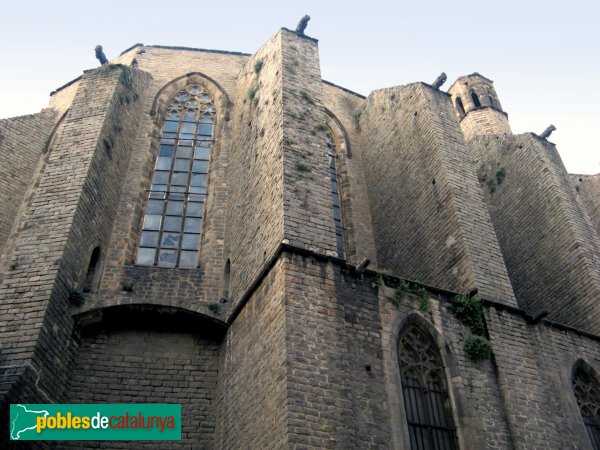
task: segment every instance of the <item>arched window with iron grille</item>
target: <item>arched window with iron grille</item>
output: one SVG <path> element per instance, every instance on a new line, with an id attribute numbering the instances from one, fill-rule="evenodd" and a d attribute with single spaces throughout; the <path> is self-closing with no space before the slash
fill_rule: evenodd
<path id="1" fill-rule="evenodd" d="M 205 205 L 215 114 L 214 101 L 210 94 L 200 85 L 190 84 L 175 95 L 168 104 L 162 128 L 159 153 L 156 161 L 142 229 L 136 263 L 142 265 L 168 267 L 195 268 L 197 263 Z"/>
<path id="2" fill-rule="evenodd" d="M 593 376 L 586 371 L 580 364 L 575 371 L 572 380 L 574 392 L 580 411 L 594 450 L 600 450 L 600 384 L 595 380 Z"/>
<path id="3" fill-rule="evenodd" d="M 411 446 L 411 450 L 454 450 L 458 449 L 457 437 L 452 414 L 442 359 L 437 346 L 432 337 L 417 324 L 411 324 L 402 334 L 399 339 L 398 350 L 399 364 L 401 375 L 402 390 Z"/>

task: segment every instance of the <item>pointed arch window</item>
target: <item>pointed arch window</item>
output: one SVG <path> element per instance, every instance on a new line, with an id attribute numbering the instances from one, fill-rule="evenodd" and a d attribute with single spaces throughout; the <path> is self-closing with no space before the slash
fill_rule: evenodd
<path id="1" fill-rule="evenodd" d="M 600 386 L 597 381 L 580 366 L 575 372 L 572 379 L 574 392 L 580 411 L 594 450 L 600 450 Z"/>
<path id="2" fill-rule="evenodd" d="M 331 193 L 333 208 L 333 216 L 335 227 L 337 252 L 340 259 L 345 259 L 345 252 L 343 228 L 341 205 L 338 179 L 336 167 L 336 149 L 332 131 L 328 127 L 327 134 L 327 152 L 329 164 L 329 171 L 331 183 Z"/>
<path id="3" fill-rule="evenodd" d="M 197 84 L 192 84 L 177 93 L 171 100 L 168 106 L 162 129 L 159 154 L 156 161 L 142 229 L 136 263 L 140 265 L 155 265 L 163 267 L 173 267 L 190 268 L 196 267 L 201 237 L 201 233 L 204 215 L 215 112 L 213 99 L 207 91 Z"/>
<path id="4" fill-rule="evenodd" d="M 410 440 L 411 450 L 453 450 L 458 449 L 456 430 L 454 425 L 442 359 L 437 346 L 429 334 L 416 325 L 410 325 L 400 338 L 398 348 L 400 370 L 403 395 Z"/>

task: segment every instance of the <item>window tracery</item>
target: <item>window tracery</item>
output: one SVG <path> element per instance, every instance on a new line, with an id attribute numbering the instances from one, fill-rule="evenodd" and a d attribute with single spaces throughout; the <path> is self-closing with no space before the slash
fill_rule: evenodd
<path id="1" fill-rule="evenodd" d="M 159 153 L 156 161 L 144 219 L 136 263 L 140 265 L 155 265 L 163 267 L 173 267 L 190 268 L 196 267 L 199 250 L 205 206 L 215 113 L 214 101 L 210 94 L 198 84 L 192 84 L 181 90 L 173 97 L 167 108 L 162 130 Z"/>
<path id="2" fill-rule="evenodd" d="M 580 411 L 594 450 L 600 450 L 600 385 L 588 374 L 580 366 L 575 372 L 573 376 L 573 386 L 574 392 Z"/>
<path id="3" fill-rule="evenodd" d="M 411 450 L 451 450 L 458 449 L 456 434 L 445 378 L 443 363 L 437 346 L 429 335 L 415 325 L 411 325 L 403 334 L 399 341 L 398 349 L 402 388 L 411 446 Z"/>

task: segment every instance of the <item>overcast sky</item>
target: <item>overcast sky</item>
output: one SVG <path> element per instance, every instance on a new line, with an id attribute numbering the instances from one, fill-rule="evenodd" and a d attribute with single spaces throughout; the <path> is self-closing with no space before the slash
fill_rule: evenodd
<path id="1" fill-rule="evenodd" d="M 305 13 L 312 17 L 306 32 L 319 40 L 322 75 L 325 79 L 365 95 L 375 89 L 419 81 L 432 82 L 442 70 L 449 74 L 445 89 L 459 76 L 476 71 L 494 80 L 497 92 L 515 133 L 530 131 L 539 133 L 551 123 L 557 127 L 550 140 L 556 143 L 568 170 L 573 173 L 600 173 L 600 145 L 595 133 L 600 127 L 600 11 L 600 1 L 504 0 L 495 2 L 463 0 L 454 2 L 433 0 L 409 2 L 305 0 L 291 6 L 284 2 L 248 0 L 244 2 L 206 1 L 105 0 L 101 2 L 56 0 L 52 1 L 2 0 L 0 12 L 0 118 L 37 112 L 47 105 L 50 92 L 98 64 L 94 56 L 94 46 L 101 43 L 109 59 L 137 42 L 149 45 L 171 45 L 254 53 L 281 25 L 292 29 Z"/>

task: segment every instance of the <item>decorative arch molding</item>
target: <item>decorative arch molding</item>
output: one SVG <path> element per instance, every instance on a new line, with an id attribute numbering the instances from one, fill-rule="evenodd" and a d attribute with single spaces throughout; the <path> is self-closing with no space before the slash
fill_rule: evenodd
<path id="1" fill-rule="evenodd" d="M 168 104 L 175 94 L 189 85 L 196 84 L 201 86 L 209 92 L 217 105 L 217 122 L 225 121 L 229 121 L 229 108 L 230 102 L 227 94 L 220 84 L 211 78 L 204 74 L 199 72 L 191 72 L 172 80 L 163 86 L 158 92 L 154 99 L 150 113 L 152 117 L 162 118 L 165 114 L 166 108 Z"/>
<path id="2" fill-rule="evenodd" d="M 128 304 L 102 306 L 86 310 L 72 315 L 76 327 L 79 331 L 90 332 L 99 329 L 108 327 L 121 326 L 125 328 L 130 328 L 132 324 L 136 324 L 173 325 L 174 329 L 182 328 L 182 324 L 187 324 L 192 329 L 207 329 L 211 333 L 224 334 L 229 325 L 221 319 L 202 312 L 176 306 L 141 302 Z"/>
<path id="3" fill-rule="evenodd" d="M 54 126 L 50 134 L 43 152 L 45 154 L 47 154 L 50 150 L 54 142 L 59 130 L 63 124 L 66 117 L 70 110 L 68 109 L 67 109 L 58 120 Z"/>
<path id="4" fill-rule="evenodd" d="M 352 159 L 352 153 L 351 149 L 350 140 L 346 131 L 344 127 L 335 114 L 328 109 L 324 108 L 326 115 L 326 124 L 333 134 L 336 142 L 336 146 L 338 151 L 344 154 L 348 159 Z"/>

